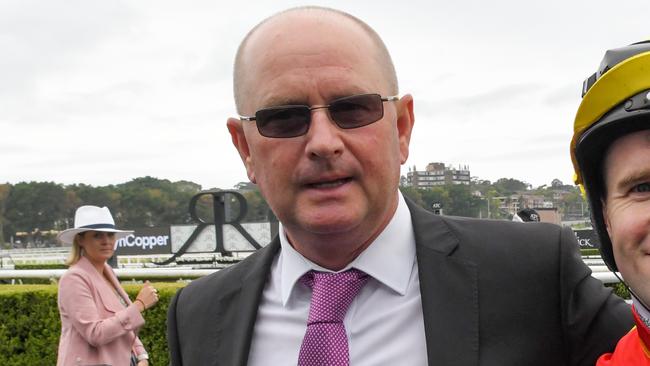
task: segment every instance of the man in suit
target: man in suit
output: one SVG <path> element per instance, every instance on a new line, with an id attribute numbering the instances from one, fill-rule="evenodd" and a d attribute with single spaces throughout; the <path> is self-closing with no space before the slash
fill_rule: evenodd
<path id="1" fill-rule="evenodd" d="M 403 198 L 398 189 L 401 165 L 406 162 L 414 119 L 412 97 L 408 94 L 398 97 L 398 83 L 390 55 L 377 33 L 359 19 L 332 9 L 313 7 L 290 9 L 261 22 L 245 37 L 236 56 L 234 79 L 236 105 L 241 117 L 228 119 L 227 126 L 252 182 L 256 183 L 281 223 L 279 234 L 271 243 L 239 264 L 189 284 L 174 297 L 168 312 L 168 339 L 172 365 L 591 365 L 599 355 L 613 348 L 617 339 L 632 326 L 628 307 L 590 275 L 590 271 L 582 262 L 572 232 L 552 225 L 488 221 L 435 216 Z"/>

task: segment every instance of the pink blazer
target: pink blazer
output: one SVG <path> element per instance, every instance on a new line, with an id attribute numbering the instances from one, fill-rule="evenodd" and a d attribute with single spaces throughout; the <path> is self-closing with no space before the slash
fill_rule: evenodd
<path id="1" fill-rule="evenodd" d="M 70 267 L 59 281 L 58 304 L 62 327 L 58 351 L 57 366 L 98 365 L 129 366 L 131 351 L 138 355 L 146 352 L 136 333 L 145 322 L 136 305 L 132 304 L 110 267 L 105 263 L 105 272 L 112 283 L 129 305 L 126 309 L 117 297 L 114 291 L 85 257 L 81 257 L 80 261 Z"/>

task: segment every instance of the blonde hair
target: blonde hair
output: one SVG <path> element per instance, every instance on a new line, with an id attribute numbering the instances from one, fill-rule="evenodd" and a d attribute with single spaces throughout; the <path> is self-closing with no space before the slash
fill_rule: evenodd
<path id="1" fill-rule="evenodd" d="M 82 253 L 82 249 L 79 243 L 80 234 L 81 235 L 83 235 L 83 232 L 75 235 L 73 240 L 73 244 L 72 245 L 71 250 L 65 262 L 66 265 L 70 266 L 75 264 L 80 260 Z"/>

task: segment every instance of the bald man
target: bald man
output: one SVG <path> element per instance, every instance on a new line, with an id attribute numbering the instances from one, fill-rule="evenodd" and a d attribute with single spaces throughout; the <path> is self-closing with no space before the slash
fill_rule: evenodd
<path id="1" fill-rule="evenodd" d="M 471 220 L 433 215 L 404 198 L 399 191 L 400 166 L 406 162 L 414 120 L 412 96 L 400 93 L 391 57 L 380 38 L 368 25 L 348 14 L 323 7 L 293 8 L 268 18 L 253 29 L 243 41 L 236 56 L 234 86 L 239 118 L 228 118 L 227 127 L 252 183 L 256 183 L 281 223 L 279 234 L 269 245 L 238 264 L 191 283 L 174 297 L 168 312 L 168 341 L 173 365 L 593 365 L 598 355 L 611 349 L 631 324 L 628 307 L 590 276 L 590 270 L 582 263 L 573 234 L 554 225 Z"/>

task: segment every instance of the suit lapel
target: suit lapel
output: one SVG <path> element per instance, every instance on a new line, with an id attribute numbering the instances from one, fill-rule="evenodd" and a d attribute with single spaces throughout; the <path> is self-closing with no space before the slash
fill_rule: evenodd
<path id="1" fill-rule="evenodd" d="M 479 341 L 478 269 L 476 265 L 454 255 L 460 243 L 455 234 L 450 230 L 442 219 L 420 208 L 407 199 L 412 218 L 415 235 L 421 294 L 424 317 L 428 359 L 430 365 L 454 365 L 463 366 L 478 365 Z"/>
<path id="2" fill-rule="evenodd" d="M 121 298 L 129 305 L 132 303 L 128 295 L 124 289 L 122 287 L 113 269 L 107 264 L 106 263 L 105 268 L 106 276 L 113 285 L 115 289 L 118 293 Z"/>
<path id="3" fill-rule="evenodd" d="M 99 294 L 101 302 L 105 309 L 113 313 L 117 313 L 125 308 L 120 302 L 115 293 L 108 283 L 103 279 L 101 274 L 97 271 L 93 265 L 87 258 L 82 256 L 77 264 L 83 271 L 87 273 L 94 287 Z M 107 275 L 111 280 L 114 287 L 117 283 L 117 278 L 113 279 L 112 271 L 108 265 L 105 265 L 105 271 L 110 271 Z M 121 287 L 119 285 L 114 288 L 119 288 L 121 291 Z"/>
<path id="4" fill-rule="evenodd" d="M 240 268 L 242 273 L 247 273 L 231 290 L 224 293 L 216 307 L 219 311 L 218 319 L 219 340 L 217 354 L 221 359 L 219 364 L 228 365 L 237 365 L 246 366 L 252 339 L 254 326 L 263 291 L 269 274 L 272 262 L 280 247 L 280 242 L 277 236 L 268 246 L 260 250 L 260 256 L 254 260 L 243 262 L 237 266 L 244 265 L 251 268 Z"/>

